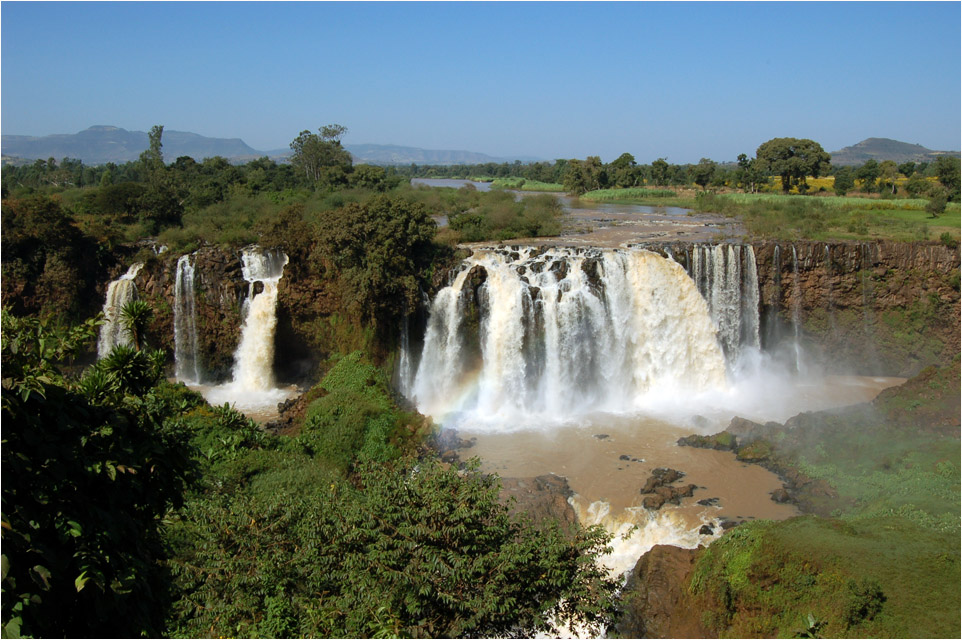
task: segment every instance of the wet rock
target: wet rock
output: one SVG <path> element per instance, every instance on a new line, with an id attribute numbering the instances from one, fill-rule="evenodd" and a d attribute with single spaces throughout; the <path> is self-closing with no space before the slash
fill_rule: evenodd
<path id="1" fill-rule="evenodd" d="M 703 506 L 717 506 L 720 502 L 719 498 L 715 497 L 710 497 L 712 498 L 707 498 L 697 501 L 697 504 Z"/>
<path id="2" fill-rule="evenodd" d="M 566 260 L 556 260 L 551 263 L 548 271 L 554 272 L 559 281 L 565 279 L 570 269 Z"/>
<path id="3" fill-rule="evenodd" d="M 614 626 L 614 636 L 625 638 L 689 638 L 712 637 L 702 626 L 700 609 L 691 605 L 686 586 L 702 549 L 684 549 L 667 545 L 656 545 L 639 559 L 630 574 L 621 596 Z"/>
<path id="4" fill-rule="evenodd" d="M 785 488 L 779 488 L 771 492 L 771 499 L 777 503 L 787 503 L 792 502 L 792 498 L 788 492 Z"/>
<path id="5" fill-rule="evenodd" d="M 681 438 L 676 442 L 680 446 L 687 446 L 697 448 L 732 451 L 736 450 L 738 445 L 736 437 L 727 431 L 724 431 L 710 436 L 692 435 Z"/>
<path id="6" fill-rule="evenodd" d="M 670 468 L 656 468 L 646 482 L 640 493 L 645 494 L 654 493 L 655 488 L 671 484 L 684 477 L 684 473 Z"/>
<path id="7" fill-rule="evenodd" d="M 631 461 L 631 457 L 629 455 L 623 454 L 619 456 L 619 460 L 626 461 Z"/>
<path id="8" fill-rule="evenodd" d="M 699 532 L 700 535 L 714 535 L 714 527 L 710 524 L 705 524 L 700 527 Z"/>
<path id="9" fill-rule="evenodd" d="M 603 268 L 601 262 L 596 259 L 590 258 L 583 261 L 581 267 L 590 287 L 599 290 L 603 289 L 603 284 L 602 280 L 603 274 Z"/>
<path id="10" fill-rule="evenodd" d="M 509 505 L 509 509 L 512 514 L 523 513 L 531 517 L 535 523 L 553 519 L 562 524 L 562 528 L 573 532 L 578 518 L 568 499 L 573 493 L 565 477 L 550 474 L 530 478 L 502 478 L 501 502 Z M 515 499 L 514 504 L 509 504 L 511 497 Z"/>
<path id="11" fill-rule="evenodd" d="M 601 433 L 603 434 L 594 434 L 593 437 L 600 440 L 605 440 L 610 438 L 609 434 L 605 434 Z"/>
<path id="12" fill-rule="evenodd" d="M 650 495 L 643 498 L 642 505 L 646 510 L 657 510 L 664 506 L 666 499 L 660 495 Z"/>

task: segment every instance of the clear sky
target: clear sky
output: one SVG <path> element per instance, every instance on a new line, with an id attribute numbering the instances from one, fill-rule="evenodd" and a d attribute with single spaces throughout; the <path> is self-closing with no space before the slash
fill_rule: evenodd
<path id="1" fill-rule="evenodd" d="M 811 137 L 830 152 L 870 137 L 886 137 L 942 150 L 960 149 L 960 2 L 803 3 L 601 2 L 472 3 L 198 2 L 6 2 L 1 5 L 2 134 L 37 135 L 77 132 L 97 123 L 146 132 L 153 125 L 215 137 L 239 137 L 257 150 L 285 149 L 299 131 L 337 122 L 350 129 L 343 141 L 474 151 L 496 156 L 524 155 L 550 159 L 599 155 L 608 162 L 627 150 L 644 164 L 662 156 L 675 163 L 733 159 L 773 137 Z"/>

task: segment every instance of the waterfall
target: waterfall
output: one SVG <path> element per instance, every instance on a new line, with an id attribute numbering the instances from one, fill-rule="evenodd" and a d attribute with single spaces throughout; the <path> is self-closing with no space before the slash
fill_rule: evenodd
<path id="1" fill-rule="evenodd" d="M 803 363 L 800 339 L 800 320 L 801 290 L 799 280 L 797 251 L 794 243 L 792 246 L 792 264 L 793 272 L 792 295 L 792 323 L 794 338 L 795 367 L 799 373 L 803 373 Z"/>
<path id="2" fill-rule="evenodd" d="M 188 382 L 197 383 L 201 381 L 194 286 L 194 267 L 191 263 L 191 255 L 183 255 L 178 260 L 176 269 L 174 315 L 175 371 L 177 379 Z"/>
<path id="3" fill-rule="evenodd" d="M 410 321 L 409 316 L 405 315 L 403 321 L 400 336 L 399 360 L 397 373 L 398 389 L 402 396 L 409 397 L 413 384 L 414 369 L 410 343 Z"/>
<path id="4" fill-rule="evenodd" d="M 745 347 L 759 349 L 759 289 L 754 250 L 751 246 L 725 245 L 696 245 L 692 251 L 690 263 L 690 275 L 697 288 L 707 303 L 712 320 L 717 330 L 718 339 L 731 364 L 736 363 Z"/>
<path id="5" fill-rule="evenodd" d="M 498 419 L 562 419 L 594 411 L 632 411 L 644 407 L 646 394 L 685 392 L 723 388 L 726 384 L 726 366 L 705 301 L 680 265 L 648 251 L 523 248 L 518 250 L 480 249 L 465 261 L 451 284 L 440 291 L 432 303 L 421 357 L 410 396 L 421 412 L 438 418 L 452 412 Z"/>
<path id="6" fill-rule="evenodd" d="M 274 352 L 274 338 L 277 321 L 276 315 L 277 287 L 289 258 L 283 252 L 266 252 L 256 248 L 247 248 L 242 253 L 242 272 L 244 280 L 249 283 L 248 294 L 244 302 L 242 312 L 244 316 L 240 342 L 234 356 L 233 381 L 236 390 L 267 391 L 274 388 L 273 362 Z"/>
<path id="7" fill-rule="evenodd" d="M 100 330 L 98 345 L 98 358 L 102 358 L 108 355 L 113 348 L 118 345 L 132 345 L 132 338 L 120 318 L 120 312 L 124 305 L 138 298 L 137 289 L 134 280 L 144 265 L 143 263 L 134 263 L 125 274 L 108 285 L 103 310 L 105 321 Z"/>

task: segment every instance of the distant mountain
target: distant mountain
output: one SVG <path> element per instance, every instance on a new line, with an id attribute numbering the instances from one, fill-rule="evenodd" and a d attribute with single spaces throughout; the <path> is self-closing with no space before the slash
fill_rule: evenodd
<path id="1" fill-rule="evenodd" d="M 66 157 L 82 160 L 86 164 L 94 165 L 109 162 L 121 163 L 136 160 L 149 145 L 149 135 L 145 132 L 127 130 L 111 126 L 94 126 L 75 134 L 58 134 L 39 137 L 16 135 L 1 135 L 0 147 L 4 156 L 13 156 L 30 160 L 53 158 L 60 160 Z M 264 154 L 250 147 L 238 138 L 211 138 L 192 133 L 165 129 L 162 138 L 164 159 L 170 162 L 181 156 L 189 156 L 199 161 L 205 158 L 219 156 L 234 160 L 254 159 Z"/>
<path id="2" fill-rule="evenodd" d="M 4 163 L 19 163 L 52 157 L 58 160 L 68 157 L 93 165 L 109 162 L 121 163 L 136 160 L 149 144 L 148 133 L 140 131 L 131 131 L 111 126 L 94 126 L 75 134 L 58 134 L 39 137 L 18 135 L 1 135 L 0 142 Z M 344 146 L 352 155 L 355 162 L 382 165 L 404 165 L 414 163 L 421 165 L 472 164 L 512 162 L 516 160 L 527 162 L 538 160 L 530 157 L 499 158 L 468 151 L 431 150 L 393 145 L 358 144 Z M 268 156 L 280 162 L 291 155 L 289 148 L 264 152 L 252 148 L 238 138 L 212 138 L 193 133 L 165 129 L 162 137 L 164 158 L 169 163 L 182 156 L 189 156 L 198 161 L 211 157 L 220 156 L 235 162 L 245 162 L 259 157 Z"/>
<path id="3" fill-rule="evenodd" d="M 879 162 L 890 160 L 900 163 L 912 161 L 917 162 L 931 162 L 942 156 L 960 157 L 960 151 L 935 151 L 916 144 L 911 144 L 885 138 L 869 138 L 856 144 L 831 153 L 832 164 L 839 165 L 860 165 L 870 159 L 874 159 Z"/>

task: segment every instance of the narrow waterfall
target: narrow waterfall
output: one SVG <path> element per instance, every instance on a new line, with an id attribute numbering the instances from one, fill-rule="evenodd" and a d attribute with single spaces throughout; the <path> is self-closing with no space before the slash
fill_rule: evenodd
<path id="1" fill-rule="evenodd" d="M 399 360 L 397 373 L 398 389 L 402 396 L 408 397 L 411 393 L 413 386 L 414 369 L 410 343 L 410 319 L 406 314 L 403 320 L 400 338 Z"/>
<path id="2" fill-rule="evenodd" d="M 131 336 L 121 320 L 120 313 L 123 306 L 138 298 L 137 288 L 134 280 L 144 265 L 143 263 L 134 263 L 125 274 L 108 285 L 103 310 L 105 321 L 100 330 L 98 345 L 98 358 L 104 358 L 116 345 L 132 345 Z"/>
<path id="3" fill-rule="evenodd" d="M 177 379 L 186 382 L 199 383 L 201 379 L 196 318 L 196 308 L 194 286 L 194 267 L 191 263 L 191 255 L 183 255 L 178 260 L 176 269 L 174 315 L 175 371 Z"/>
<path id="4" fill-rule="evenodd" d="M 797 372 L 802 373 L 804 368 L 803 358 L 800 340 L 800 324 L 801 290 L 799 280 L 797 251 L 794 243 L 792 246 L 792 265 L 793 271 L 792 294 L 792 322 L 794 342 L 795 365 Z"/>
<path id="5" fill-rule="evenodd" d="M 759 348 L 759 289 L 754 250 L 751 246 L 727 245 L 695 245 L 689 262 L 690 276 L 707 303 L 712 320 L 717 329 L 719 341 L 731 364 L 737 362 L 744 348 Z"/>
<path id="6" fill-rule="evenodd" d="M 524 248 L 519 250 L 481 249 L 465 261 L 453 282 L 439 292 L 432 303 L 421 357 L 410 396 L 422 413 L 438 417 L 457 413 L 497 419 L 565 419 L 594 411 L 623 412 L 644 408 L 646 393 L 690 392 L 726 387 L 726 366 L 705 301 L 680 264 L 647 251 Z"/>
<path id="7" fill-rule="evenodd" d="M 277 321 L 276 314 L 277 288 L 288 260 L 287 255 L 281 252 L 262 251 L 258 248 L 247 248 L 242 255 L 242 273 L 245 281 L 249 283 L 248 294 L 243 305 L 244 320 L 241 329 L 241 339 L 234 356 L 233 383 L 238 390 L 259 391 L 273 390 L 275 384 L 273 372 L 274 338 Z"/>

